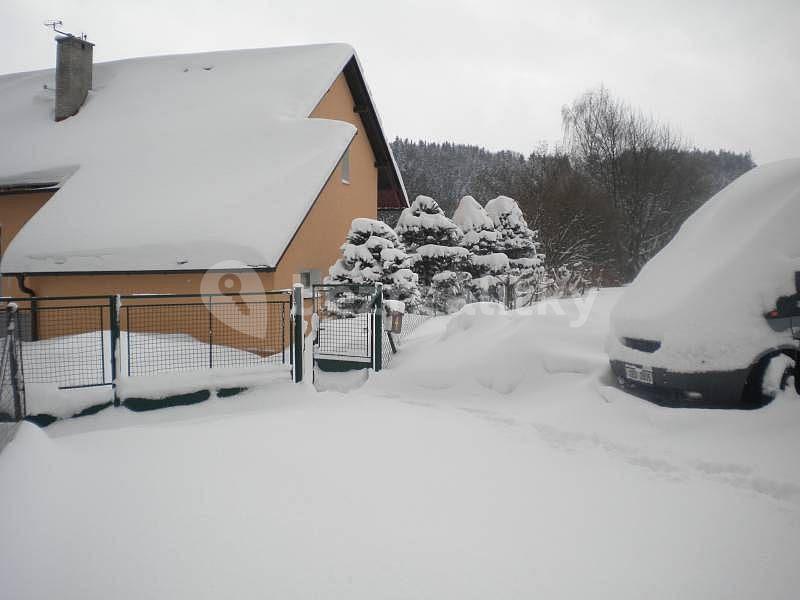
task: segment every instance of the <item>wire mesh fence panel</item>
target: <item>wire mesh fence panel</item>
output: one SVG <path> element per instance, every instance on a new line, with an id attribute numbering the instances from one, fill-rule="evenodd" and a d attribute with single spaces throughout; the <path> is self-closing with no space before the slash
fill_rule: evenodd
<path id="1" fill-rule="evenodd" d="M 121 312 L 122 343 L 125 347 L 127 375 L 135 376 L 169 372 L 219 368 L 243 368 L 274 364 L 288 364 L 290 359 L 290 327 L 291 307 L 288 293 L 253 297 L 202 296 L 186 297 L 151 303 L 137 299 L 130 299 L 137 304 L 128 304 L 123 300 Z"/>
<path id="2" fill-rule="evenodd" d="M 212 334 L 213 351 L 212 356 L 212 365 L 222 367 L 244 367 L 271 364 L 288 364 L 290 360 L 289 336 L 290 332 L 290 304 L 286 301 L 236 302 L 229 301 L 223 302 L 216 301 L 210 306 L 213 317 Z"/>
<path id="3" fill-rule="evenodd" d="M 81 305 L 49 305 L 44 301 L 18 308 L 19 335 L 25 381 L 31 384 L 53 384 L 60 388 L 72 388 L 108 385 L 112 382 L 110 376 L 109 323 L 109 308 L 107 304 Z M 0 322 L 0 329 L 5 330 L 7 317 L 3 316 Z"/>
<path id="4" fill-rule="evenodd" d="M 117 297 L 4 298 L 0 308 L 0 342 L 5 343 L 9 314 L 4 308 L 11 302 L 16 306 L 15 321 L 20 357 L 19 364 L 26 382 L 31 385 L 48 384 L 63 389 L 109 385 L 113 383 L 112 365 L 116 362 L 117 374 L 139 375 L 213 368 L 241 368 L 275 364 L 289 364 L 291 357 L 291 298 L 289 292 L 258 292 L 232 295 L 184 295 L 122 296 L 117 305 Z M 119 332 L 119 351 L 112 362 L 112 333 Z M 119 305 L 119 321 L 115 316 Z"/>
<path id="5" fill-rule="evenodd" d="M 396 353 L 400 352 L 405 340 L 420 326 L 433 317 L 429 315 L 425 315 L 413 313 L 407 313 L 402 315 L 401 328 L 399 332 L 387 329 L 384 333 L 383 356 L 383 363 L 384 367 L 388 366 Z"/>
<path id="6" fill-rule="evenodd" d="M 372 358 L 372 340 L 375 287 L 371 285 L 351 285 L 336 285 L 314 286 L 314 310 L 318 320 L 315 342 L 315 354 L 346 359 L 356 359 L 367 362 Z"/>
<path id="7" fill-rule="evenodd" d="M 383 334 L 382 357 L 382 365 L 385 369 L 389 365 L 394 355 L 397 351 L 396 341 L 394 336 L 391 332 L 384 330 Z"/>

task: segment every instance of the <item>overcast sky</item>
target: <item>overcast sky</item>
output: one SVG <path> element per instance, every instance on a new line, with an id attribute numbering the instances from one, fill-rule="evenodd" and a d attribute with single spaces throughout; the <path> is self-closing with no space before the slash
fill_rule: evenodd
<path id="1" fill-rule="evenodd" d="M 41 25 L 48 19 L 62 19 L 67 31 L 84 32 L 96 43 L 95 60 L 103 61 L 137 56 L 336 41 L 347 41 L 357 49 L 389 136 L 455 141 L 529 153 L 540 141 L 556 142 L 561 139 L 560 108 L 586 89 L 603 83 L 616 95 L 678 128 L 695 146 L 751 152 L 758 163 L 800 155 L 800 0 L 689 0 L 610 2 L 595 0 L 555 1 L 480 0 L 442 1 L 285 0 L 0 0 L 0 74 L 54 66 L 54 36 Z"/>

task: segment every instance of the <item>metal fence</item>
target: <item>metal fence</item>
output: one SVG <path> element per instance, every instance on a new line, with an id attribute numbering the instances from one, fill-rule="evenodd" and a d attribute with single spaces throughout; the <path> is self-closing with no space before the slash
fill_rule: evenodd
<path id="1" fill-rule="evenodd" d="M 18 356 L 17 364 L 26 384 L 48 384 L 61 389 L 112 386 L 118 375 L 138 376 L 177 371 L 224 368 L 243 368 L 270 365 L 292 365 L 294 358 L 293 347 L 302 315 L 296 318 L 292 309 L 292 293 L 287 291 L 228 294 L 186 294 L 21 298 L 0 298 L 0 334 L 3 340 L 0 397 L 0 417 L 12 414 L 14 387 L 7 382 L 12 371 L 13 357 Z"/>
<path id="2" fill-rule="evenodd" d="M 31 384 L 53 384 L 62 389 L 111 385 L 110 358 L 110 312 L 113 304 L 108 297 L 78 297 L 66 298 L 31 298 L 2 299 L 6 307 L 10 303 L 17 306 L 18 335 L 19 349 L 23 361 L 25 382 Z M 0 326 L 4 331 L 8 323 L 3 322 Z"/>
<path id="3" fill-rule="evenodd" d="M 23 361 L 18 337 L 19 333 L 19 319 L 16 305 L 12 304 L 7 306 L 3 313 L 3 322 L 0 331 L 2 338 L 2 349 L 0 349 L 0 421 L 18 421 L 25 417 L 25 391 L 23 381 Z"/>
<path id="4" fill-rule="evenodd" d="M 337 361 L 345 363 L 363 363 L 379 371 L 390 364 L 395 354 L 399 352 L 406 339 L 414 330 L 431 317 L 426 315 L 410 313 L 399 316 L 385 313 L 383 307 L 382 286 L 373 284 L 330 284 L 314 286 L 313 293 L 315 321 L 314 357 L 316 361 Z"/>
<path id="5" fill-rule="evenodd" d="M 267 292 L 254 294 L 190 296 L 121 297 L 120 328 L 122 335 L 122 345 L 125 349 L 127 375 L 135 376 L 176 371 L 219 368 L 243 368 L 275 364 L 291 364 L 292 358 L 291 295 L 287 292 Z"/>
<path id="6" fill-rule="evenodd" d="M 387 320 L 387 325 L 384 334 L 384 342 L 382 346 L 383 362 L 383 367 L 387 367 L 391 362 L 395 354 L 399 352 L 408 337 L 420 326 L 433 316 L 413 313 L 405 313 L 400 318 L 401 325 L 399 331 L 391 326 L 392 319 Z"/>

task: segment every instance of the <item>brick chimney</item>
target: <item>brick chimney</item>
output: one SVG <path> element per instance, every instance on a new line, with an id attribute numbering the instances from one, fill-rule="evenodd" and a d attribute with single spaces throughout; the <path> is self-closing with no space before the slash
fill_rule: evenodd
<path id="1" fill-rule="evenodd" d="M 89 90 L 92 86 L 93 44 L 83 39 L 70 35 L 56 36 L 57 48 L 56 71 L 56 91 L 55 120 L 60 121 L 76 114 L 85 101 Z"/>

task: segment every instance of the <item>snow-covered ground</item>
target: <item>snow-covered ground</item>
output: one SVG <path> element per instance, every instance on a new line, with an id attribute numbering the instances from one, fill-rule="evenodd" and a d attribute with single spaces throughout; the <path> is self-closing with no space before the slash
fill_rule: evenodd
<path id="1" fill-rule="evenodd" d="M 800 398 L 786 393 L 760 411 L 673 410 L 646 403 L 609 386 L 604 339 L 617 291 L 602 291 L 583 326 L 575 327 L 584 308 L 566 299 L 544 314 L 507 313 L 484 304 L 452 317 L 432 319 L 419 328 L 386 370 L 347 394 L 276 381 L 238 396 L 197 405 L 138 414 L 117 408 L 41 430 L 26 423 L 0 456 L 0 596 L 12 598 L 588 598 L 795 598 L 800 587 L 800 435 Z"/>

